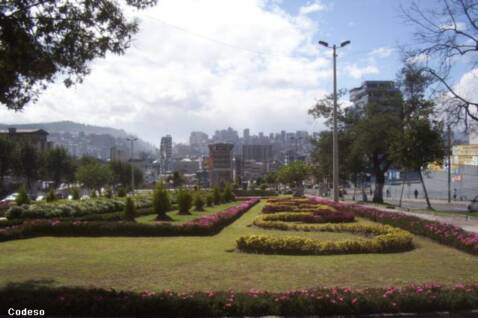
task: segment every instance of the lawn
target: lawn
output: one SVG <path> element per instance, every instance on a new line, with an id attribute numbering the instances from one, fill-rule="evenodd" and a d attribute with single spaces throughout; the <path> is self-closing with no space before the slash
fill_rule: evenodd
<path id="1" fill-rule="evenodd" d="M 205 215 L 216 213 L 224 210 L 231 207 L 238 205 L 240 203 L 237 201 L 229 203 L 222 204 L 211 207 L 204 206 L 204 211 L 198 212 L 200 211 L 194 211 L 194 208 L 191 209 L 191 215 L 178 215 L 178 210 L 171 211 L 167 213 L 174 223 L 184 223 Z M 141 223 L 154 223 L 156 218 L 156 214 L 150 214 L 136 218 L 136 222 Z"/>
<path id="2" fill-rule="evenodd" d="M 252 288 L 274 291 L 322 286 L 329 287 L 384 287 L 430 282 L 450 284 L 478 282 L 478 257 L 435 243 L 427 238 L 415 237 L 416 249 L 410 252 L 390 254 L 365 254 L 322 256 L 288 256 L 247 254 L 234 251 L 236 239 L 244 234 L 263 233 L 278 235 L 305 235 L 327 239 L 352 237 L 352 234 L 332 233 L 302 233 L 261 230 L 249 226 L 265 202 L 263 201 L 217 235 L 209 237 L 119 238 L 58 238 L 46 237 L 0 243 L 0 286 L 10 282 L 22 282 L 30 280 L 50 281 L 51 285 L 74 285 L 133 290 L 158 290 L 171 289 L 179 291 L 204 290 L 247 290 Z"/>

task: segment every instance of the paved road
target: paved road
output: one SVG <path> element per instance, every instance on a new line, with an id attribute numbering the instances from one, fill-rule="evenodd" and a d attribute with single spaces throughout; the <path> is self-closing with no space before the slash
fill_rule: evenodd
<path id="1" fill-rule="evenodd" d="M 431 204 L 433 208 L 440 211 L 453 212 L 468 212 L 467 207 L 469 203 L 465 201 L 453 201 L 449 203 L 445 200 L 431 200 Z M 402 207 L 410 209 L 426 209 L 427 207 L 425 200 L 412 200 L 410 199 L 402 201 Z M 386 202 L 395 205 L 399 205 L 399 200 L 389 199 L 385 199 Z"/>

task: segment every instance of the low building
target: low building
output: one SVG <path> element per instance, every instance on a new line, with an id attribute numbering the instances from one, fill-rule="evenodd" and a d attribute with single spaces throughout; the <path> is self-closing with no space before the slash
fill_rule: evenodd
<path id="1" fill-rule="evenodd" d="M 41 152 L 46 150 L 49 148 L 49 144 L 47 140 L 48 132 L 42 129 L 17 129 L 12 127 L 7 130 L 0 130 L 0 137 L 7 138 L 11 140 L 15 143 L 23 143 L 21 142 L 27 143 L 31 145 Z"/>
<path id="2" fill-rule="evenodd" d="M 252 160 L 245 160 L 243 161 L 242 170 L 242 181 L 250 181 L 258 179 L 263 177 L 267 174 L 269 166 L 265 162 Z"/>
<path id="3" fill-rule="evenodd" d="M 208 160 L 209 180 L 210 186 L 223 186 L 229 183 L 233 183 L 233 149 L 234 145 L 229 143 L 216 143 L 209 145 L 209 156 Z"/>

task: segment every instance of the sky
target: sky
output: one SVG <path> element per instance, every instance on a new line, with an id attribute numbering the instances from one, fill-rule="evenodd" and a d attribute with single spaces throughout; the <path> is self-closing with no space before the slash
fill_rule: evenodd
<path id="1" fill-rule="evenodd" d="M 333 44 L 349 40 L 352 44 L 340 50 L 337 62 L 339 88 L 349 89 L 359 86 L 363 80 L 395 80 L 401 65 L 399 48 L 412 42 L 413 26 L 406 24 L 399 6 L 409 6 L 410 0 L 172 0 L 159 0 L 155 7 L 139 11 L 132 11 L 128 14 L 138 18 L 140 30 L 134 37 L 131 46 L 123 56 L 108 55 L 91 63 L 91 72 L 81 84 L 67 89 L 59 80 L 43 92 L 37 103 L 28 105 L 19 113 L 0 108 L 0 121 L 8 124 L 70 120 L 82 123 L 120 128 L 158 145 L 162 135 L 171 134 L 174 142 L 187 142 L 191 131 L 203 131 L 211 135 L 216 130 L 231 127 L 241 132 L 248 127 L 252 133 L 306 130 L 313 132 L 326 129 L 321 121 L 314 120 L 306 112 L 316 101 L 332 90 L 332 51 L 317 45 L 319 39 Z M 478 76 L 476 69 L 474 73 L 460 74 L 464 90 L 472 92 Z M 420 0 L 421 5 L 433 6 L 437 0 Z"/>

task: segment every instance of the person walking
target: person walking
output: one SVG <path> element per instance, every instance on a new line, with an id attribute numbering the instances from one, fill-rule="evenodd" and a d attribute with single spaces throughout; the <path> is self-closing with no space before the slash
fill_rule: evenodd
<path id="1" fill-rule="evenodd" d="M 415 199 L 419 198 L 418 197 L 419 192 L 418 191 L 416 188 L 414 192 Z"/>

